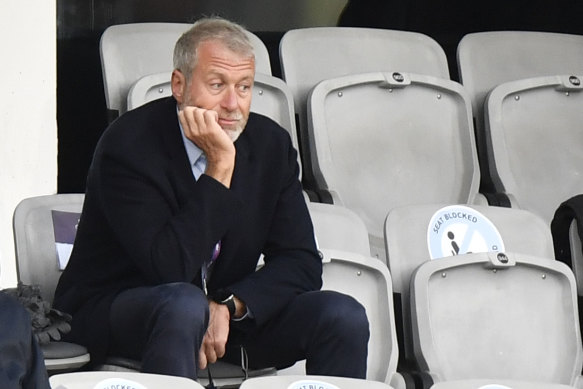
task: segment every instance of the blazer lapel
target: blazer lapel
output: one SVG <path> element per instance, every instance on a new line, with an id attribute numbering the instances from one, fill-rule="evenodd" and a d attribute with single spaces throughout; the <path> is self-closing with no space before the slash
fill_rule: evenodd
<path id="1" fill-rule="evenodd" d="M 194 190 L 195 181 L 182 137 L 177 114 L 177 104 L 175 98 L 171 97 L 165 103 L 162 123 L 161 126 L 163 145 L 165 151 L 168 159 L 168 171 L 167 173 L 177 195 L 179 204 L 186 202 L 192 196 L 188 195 Z"/>

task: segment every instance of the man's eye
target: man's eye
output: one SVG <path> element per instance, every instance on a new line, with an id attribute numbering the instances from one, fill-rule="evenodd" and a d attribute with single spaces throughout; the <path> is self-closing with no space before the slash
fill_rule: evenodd
<path id="1" fill-rule="evenodd" d="M 221 88 L 223 84 L 221 83 L 213 83 L 212 85 L 211 83 L 211 88 L 214 89 L 219 89 Z"/>

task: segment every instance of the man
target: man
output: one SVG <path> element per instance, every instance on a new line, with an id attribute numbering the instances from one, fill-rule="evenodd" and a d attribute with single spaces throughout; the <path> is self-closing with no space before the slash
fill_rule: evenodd
<path id="1" fill-rule="evenodd" d="M 88 177 L 86 196 L 73 253 L 56 291 L 54 306 L 73 315 L 71 339 L 89 347 L 93 361 L 101 361 L 107 353 L 140 359 L 143 371 L 196 378 L 198 369 L 223 357 L 231 361 L 243 345 L 251 367 L 287 366 L 306 357 L 308 374 L 365 377 L 369 325 L 363 307 L 349 296 L 320 291 L 322 266 L 315 246 L 312 227 L 298 179 L 297 156 L 287 133 L 270 119 L 250 113 L 255 64 L 252 48 L 242 27 L 222 19 L 201 19 L 176 42 L 172 80 L 173 98 L 159 100 L 123 115 L 105 132 L 96 149 Z M 256 272 L 258 259 L 264 253 L 265 265 Z"/>

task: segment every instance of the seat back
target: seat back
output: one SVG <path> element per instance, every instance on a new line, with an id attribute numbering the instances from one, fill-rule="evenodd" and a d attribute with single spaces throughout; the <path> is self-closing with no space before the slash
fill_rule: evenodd
<path id="1" fill-rule="evenodd" d="M 27 198 L 22 200 L 15 209 L 13 217 L 13 228 L 17 266 L 18 281 L 26 285 L 38 285 L 44 301 L 52 303 L 55 289 L 62 271 L 66 265 L 72 248 L 84 199 L 84 194 L 56 194 Z M 85 347 L 67 342 L 51 342 L 41 344 L 47 370 L 52 371 L 70 371 L 81 367 L 90 361 L 90 356 Z"/>
<path id="2" fill-rule="evenodd" d="M 383 225 L 385 216 L 392 208 L 409 204 L 436 203 L 472 203 L 478 201 L 479 170 L 475 148 L 469 101 L 461 86 L 453 81 L 417 74 L 394 72 L 382 73 L 378 72 L 346 76 L 321 82 L 314 88 L 309 101 L 309 129 L 312 163 L 318 187 L 332 192 L 337 202 L 354 211 L 363 219 L 370 235 L 371 254 L 385 260 Z"/>
<path id="3" fill-rule="evenodd" d="M 106 104 L 108 110 L 115 112 L 114 118 L 127 110 L 126 100 L 129 90 L 134 83 L 142 77 L 150 74 L 166 72 L 169 81 L 173 68 L 173 54 L 175 43 L 182 34 L 193 25 L 185 23 L 134 23 L 130 24 L 113 25 L 107 28 L 102 35 L 100 43 L 100 49 Z M 271 69 L 268 50 L 261 40 L 254 34 L 249 32 L 248 36 L 254 48 L 255 54 L 256 72 L 271 75 Z"/>
<path id="4" fill-rule="evenodd" d="M 402 312 L 397 314 L 397 320 L 401 320 L 403 331 L 401 351 L 406 361 L 414 361 L 409 307 L 410 305 L 409 293 L 412 275 L 416 268 L 429 261 L 431 257 L 429 249 L 428 234 L 429 228 L 441 228 L 442 224 L 431 225 L 432 219 L 436 213 L 444 208 L 445 204 L 426 204 L 399 207 L 391 210 L 387 216 L 385 224 L 385 237 L 387 256 L 387 261 L 393 281 L 394 292 L 400 296 Z M 553 243 L 550 229 L 540 217 L 528 211 L 511 208 L 495 207 L 480 205 L 468 205 L 463 215 L 473 218 L 477 215 L 482 215 L 494 225 L 503 241 L 505 250 L 549 258 L 554 258 Z M 464 247 L 468 245 L 458 239 L 458 247 Z M 471 235 L 467 235 L 466 243 L 471 243 Z M 448 232 L 445 228 L 438 232 L 444 234 Z"/>
<path id="5" fill-rule="evenodd" d="M 361 218 L 352 211 L 344 207 L 336 205 L 312 202 L 307 204 L 314 228 L 315 237 L 319 248 L 336 250 L 356 253 L 365 256 L 370 256 L 370 251 L 368 233 L 365 225 Z"/>
<path id="6" fill-rule="evenodd" d="M 583 36 L 557 33 L 526 31 L 491 31 L 487 32 L 470 33 L 464 36 L 460 42 L 457 50 L 458 68 L 461 81 L 471 97 L 473 111 L 476 117 L 480 117 L 488 93 L 497 86 L 503 83 L 520 79 L 561 74 L 581 74 L 583 66 Z"/>
<path id="7" fill-rule="evenodd" d="M 583 156 L 580 151 L 583 146 L 583 132 L 580 127 L 583 122 L 583 73 L 575 75 L 540 77 L 509 82 L 498 86 L 489 95 L 486 106 L 486 135 L 488 139 L 488 160 L 491 174 L 498 188 L 513 197 L 519 206 L 538 214 L 550 224 L 555 211 L 563 201 L 583 192 Z"/>
<path id="8" fill-rule="evenodd" d="M 583 74 L 583 36 L 557 33 L 526 31 L 493 31 L 467 34 L 463 37 L 458 46 L 457 55 L 459 73 L 461 81 L 471 97 L 476 129 L 476 135 L 483 172 L 483 179 L 489 179 L 487 170 L 487 141 L 484 137 L 485 125 L 484 105 L 489 92 L 497 86 L 504 83 L 521 79 L 562 74 Z"/>
<path id="9" fill-rule="evenodd" d="M 287 86 L 281 79 L 260 73 L 255 73 L 251 111 L 269 117 L 289 132 L 294 148 L 298 150 L 298 142 L 295 121 L 295 117 L 291 92 Z M 172 95 L 169 73 L 157 73 L 144 76 L 137 81 L 130 89 L 127 98 L 127 104 L 128 110 L 136 108 L 153 100 Z M 300 180 L 301 178 L 301 161 L 298 153 L 298 164 L 300 168 Z"/>
<path id="10" fill-rule="evenodd" d="M 449 78 L 449 72 L 445 52 L 437 42 L 424 34 L 411 32 L 368 28 L 338 27 L 316 27 L 291 30 L 285 33 L 280 42 L 280 58 L 283 78 L 290 87 L 294 96 L 295 110 L 299 117 L 300 146 L 307 175 L 311 175 L 309 155 L 307 105 L 310 91 L 321 81 L 351 74 L 393 70 L 431 75 L 436 77 Z M 307 177 L 309 181 L 313 181 L 313 177 Z"/>
<path id="11" fill-rule="evenodd" d="M 305 113 L 308 96 L 312 88 L 321 81 L 351 74 L 393 70 L 431 75 L 436 77 L 449 78 L 448 66 L 445 52 L 435 40 L 421 33 L 369 28 L 339 27 L 318 27 L 289 30 L 282 38 L 280 45 L 280 56 L 283 78 L 290 87 L 294 96 L 296 112 Z"/>
<path id="12" fill-rule="evenodd" d="M 40 286 L 42 296 L 44 300 L 52 302 L 54 291 L 73 243 L 76 225 L 79 219 L 85 194 L 57 194 L 27 198 L 21 201 L 17 206 L 14 213 L 13 224 L 17 265 L 18 280 L 24 284 Z"/>
<path id="13" fill-rule="evenodd" d="M 577 310 L 576 288 L 573 274 L 565 264 L 555 260 L 516 253 L 506 252 L 465 254 L 427 262 L 420 266 L 413 276 L 411 288 L 412 325 L 415 352 L 421 369 L 430 373 L 436 382 L 487 379 L 499 384 L 518 381 L 572 385 L 580 379 L 583 357 Z"/>

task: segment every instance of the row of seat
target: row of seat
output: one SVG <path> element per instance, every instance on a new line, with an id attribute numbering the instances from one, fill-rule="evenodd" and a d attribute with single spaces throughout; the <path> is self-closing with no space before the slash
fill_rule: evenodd
<path id="1" fill-rule="evenodd" d="M 340 28 L 290 30 L 282 39 L 280 52 L 284 81 L 271 76 L 269 58 L 259 38 L 249 34 L 256 48 L 257 76 L 251 110 L 272 117 L 286 129 L 301 152 L 304 182 L 308 184 L 307 198 L 336 204 L 309 203 L 325 265 L 324 286 L 350 293 L 362 301 L 372 319 L 368 378 L 389 383 L 396 388 L 407 386 L 408 376 L 396 373 L 396 355 L 399 348 L 406 364 L 418 365 L 438 387 L 477 387 L 489 384 L 483 378 L 511 380 L 513 387 L 537 387 L 535 382 L 580 386 L 581 342 L 573 299 L 572 274 L 553 259 L 548 230 L 549 212 L 570 195 L 579 193 L 577 150 L 569 157 L 570 146 L 579 140 L 573 119 L 580 116 L 581 97 L 579 80 L 583 70 L 566 66 L 568 59 L 538 71 L 520 71 L 532 59 L 555 58 L 560 40 L 573 42 L 563 57 L 581 58 L 582 37 L 537 33 L 531 41 L 545 42 L 550 49 L 538 49 L 536 56 L 514 49 L 486 51 L 481 34 L 470 34 L 460 44 L 460 58 L 465 44 L 480 52 L 467 57 L 478 61 L 465 75 L 459 64 L 464 86 L 447 79 L 448 71 L 444 53 L 434 40 L 420 34 L 400 31 Z M 107 105 L 116 115 L 158 97 L 170 95 L 171 49 L 179 35 L 190 26 L 185 24 L 148 23 L 109 27 L 102 36 L 101 49 Z M 504 226 L 507 258 L 504 262 L 496 255 L 480 254 L 427 263 L 425 273 L 419 270 L 428 259 L 425 241 L 430 215 L 440 208 L 432 204 L 468 204 Z M 476 95 L 471 92 L 471 75 L 492 69 L 486 59 L 502 62 L 503 69 L 512 68 L 518 75 L 503 75 L 486 89 L 516 78 L 530 78 L 489 97 L 487 111 L 482 132 Z M 493 181 L 505 185 L 495 190 L 511 195 L 511 205 L 523 207 L 544 216 L 542 224 L 531 214 L 512 209 L 486 207 L 487 200 L 479 191 L 480 171 L 488 167 L 488 175 L 504 173 Z M 515 191 L 511 183 L 535 173 L 545 175 L 555 158 L 549 151 L 559 154 L 566 173 L 553 174 L 552 191 L 533 191 L 546 182 L 539 177 Z M 548 299 L 541 298 L 538 287 L 520 289 L 526 274 L 542 271 L 553 288 Z M 529 33 L 500 33 L 493 42 L 511 47 L 530 40 Z M 460 271 L 472 274 L 442 291 L 438 280 L 449 280 Z M 544 129 L 557 127 L 559 111 L 562 146 Z M 514 274 L 494 284 L 487 283 L 484 274 Z M 541 323 L 531 333 L 521 335 L 526 320 Z M 343 233 L 338 231 L 341 218 L 355 211 Z M 550 337 L 545 350 L 533 346 L 543 335 Z M 460 239 L 443 239 L 457 253 Z M 476 317 L 486 300 L 495 307 Z M 388 267 L 367 259 L 372 255 L 387 261 Z M 546 158 L 538 158 L 541 144 L 549 150 Z M 545 208 L 525 200 L 532 194 Z M 528 349 L 529 358 L 514 354 L 520 349 Z M 391 297 L 393 290 L 399 297 L 396 311 Z M 550 354 L 543 368 L 535 362 Z M 559 300 L 561 309 L 546 316 Z M 148 40 L 146 50 L 134 42 Z M 423 299 L 428 296 L 448 296 L 440 300 Z M 484 293 L 471 290 L 477 285 L 484 286 Z M 417 384 L 428 377 L 415 375 Z M 396 327 L 403 328 L 399 337 L 395 336 Z M 508 130 L 517 146 L 510 145 Z M 514 52 L 520 52 L 520 58 L 512 60 Z M 464 298 L 475 293 L 477 300 Z M 562 317 L 561 327 L 553 322 Z M 527 167 L 514 168 L 521 161 Z M 531 128 L 539 128 L 533 138 Z M 473 121 L 479 133 L 474 134 Z"/>
<path id="2" fill-rule="evenodd" d="M 104 389 L 121 388 L 144 389 L 166 389 L 170 387 L 177 389 L 203 389 L 204 387 L 199 383 L 186 378 L 161 375 L 129 372 L 118 373 L 100 372 L 82 372 L 55 375 L 50 377 L 50 384 L 53 389 Z M 392 389 L 388 385 L 378 382 L 339 377 L 299 376 L 292 376 L 280 377 L 272 376 L 252 379 L 247 380 L 241 384 L 240 389 L 269 389 L 278 388 L 301 389 L 359 389 L 365 387 L 369 389 Z"/>
<path id="3" fill-rule="evenodd" d="M 463 85 L 448 79 L 448 65 L 442 48 L 432 39 L 420 33 L 376 29 L 335 27 L 291 30 L 281 40 L 280 53 L 284 82 L 272 76 L 267 48 L 255 35 L 250 34 L 257 54 L 257 78 L 252 110 L 272 117 L 288 130 L 300 152 L 303 181 L 316 201 L 342 204 L 357 212 L 369 228 L 372 255 L 386 259 L 382 241 L 382 222 L 387 211 L 399 205 L 433 202 L 510 205 L 531 210 L 550 222 L 559 203 L 583 191 L 581 155 L 575 146 L 582 141 L 578 128 L 582 115 L 583 36 L 534 32 L 499 32 L 468 34 L 459 44 L 459 67 Z M 101 42 L 101 52 L 108 109 L 121 113 L 158 97 L 170 95 L 169 78 L 171 69 L 169 48 L 189 24 L 146 23 L 112 26 L 104 32 Z M 137 39 L 148 39 L 149 46 L 138 53 L 131 52 Z M 127 95 L 127 106 L 121 103 Z"/>
<path id="4" fill-rule="evenodd" d="M 370 324 L 370 334 L 367 378 L 372 386 L 383 383 L 395 389 L 416 388 L 502 388 L 553 388 L 582 387 L 583 351 L 577 309 L 577 291 L 573 273 L 566 265 L 553 259 L 553 247 L 550 229 L 540 217 L 528 211 L 502 207 L 435 204 L 411 205 L 393 209 L 387 214 L 384 233 L 389 266 L 368 255 L 368 234 L 364 222 L 353 212 L 342 206 L 312 202 L 308 204 L 323 262 L 323 288 L 350 294 L 365 306 Z M 66 243 L 58 232 L 59 221 L 68 220 L 72 232 L 82 206 L 83 194 L 60 194 L 24 199 L 15 210 L 14 225 L 19 281 L 39 285 L 46 299 L 50 300 L 64 262 L 62 245 Z M 57 359 L 46 356 L 47 367 L 72 369 L 83 365 L 87 360 L 65 359 L 66 366 L 56 366 Z M 276 375 L 284 382 L 299 380 L 303 371 L 293 367 Z M 345 388 L 365 386 L 362 381 L 341 384 L 333 379 L 319 378 Z M 92 378 L 73 376 L 52 379 L 70 379 L 77 383 Z M 249 378 L 247 386 L 251 389 L 254 380 Z"/>

